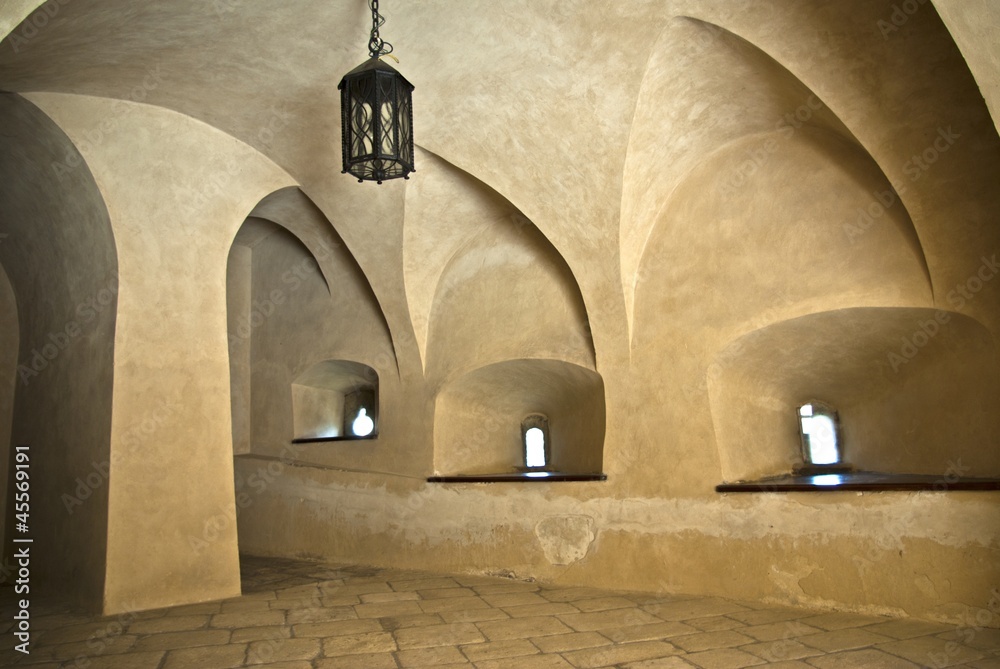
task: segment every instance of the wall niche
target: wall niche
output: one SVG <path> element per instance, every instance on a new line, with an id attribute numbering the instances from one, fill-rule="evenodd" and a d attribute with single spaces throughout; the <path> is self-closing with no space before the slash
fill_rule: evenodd
<path id="1" fill-rule="evenodd" d="M 315 364 L 297 377 L 291 386 L 294 436 L 295 443 L 358 439 L 373 439 L 377 437 L 379 412 L 378 401 L 378 374 L 372 367 L 350 360 L 325 360 Z"/>

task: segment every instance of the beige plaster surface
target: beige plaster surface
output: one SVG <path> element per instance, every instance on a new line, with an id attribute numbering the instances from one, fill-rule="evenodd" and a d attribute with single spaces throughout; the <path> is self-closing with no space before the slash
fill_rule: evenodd
<path id="1" fill-rule="evenodd" d="M 79 96 L 38 93 L 31 98 L 78 142 L 107 204 L 119 251 L 119 321 L 115 336 L 115 384 L 108 511 L 107 581 L 103 609 L 109 613 L 229 596 L 239 589 L 234 525 L 211 531 L 210 515 L 235 508 L 231 485 L 232 453 L 226 325 L 226 258 L 235 233 L 250 209 L 267 194 L 290 183 L 283 171 L 238 141 L 179 114 L 148 105 Z M 111 116 L 117 129 L 101 143 L 87 143 L 85 135 Z M 160 408 L 161 426 L 152 435 L 136 429 Z M 176 170 L 189 159 L 200 167 L 195 171 Z M 225 186 L 212 188 L 214 178 Z M 184 503 L 164 504 L 168 498 Z M 136 152 L 135 141 L 146 148 Z"/>

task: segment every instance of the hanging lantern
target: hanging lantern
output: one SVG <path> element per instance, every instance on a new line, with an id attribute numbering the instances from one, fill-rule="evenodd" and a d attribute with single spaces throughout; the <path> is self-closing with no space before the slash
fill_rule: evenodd
<path id="1" fill-rule="evenodd" d="M 378 0 L 369 0 L 372 16 L 372 29 L 368 47 L 370 59 L 345 75 L 337 87 L 341 91 L 343 172 L 352 174 L 360 181 L 382 181 L 401 177 L 407 179 L 410 172 L 414 171 L 414 148 L 412 130 L 412 92 L 415 88 L 400 73 L 380 59 L 392 52 L 392 45 L 380 39 L 379 30 L 384 21 L 378 11 Z"/>

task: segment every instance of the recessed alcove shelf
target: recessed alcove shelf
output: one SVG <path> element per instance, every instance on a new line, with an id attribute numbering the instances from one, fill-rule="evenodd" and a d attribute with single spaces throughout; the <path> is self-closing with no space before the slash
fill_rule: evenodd
<path id="1" fill-rule="evenodd" d="M 429 483 L 495 483 L 518 482 L 575 482 L 606 481 L 608 476 L 604 473 L 574 473 L 552 472 L 512 472 L 514 473 L 457 475 L 443 476 L 433 476 L 426 478 Z"/>
<path id="2" fill-rule="evenodd" d="M 881 491 L 931 491 L 940 492 L 963 491 L 1000 491 L 1000 479 L 911 474 L 860 472 L 797 475 L 793 474 L 763 478 L 757 480 L 718 484 L 715 488 L 716 492 L 758 493 L 765 492 L 813 492 L 836 491 L 874 492 Z"/>

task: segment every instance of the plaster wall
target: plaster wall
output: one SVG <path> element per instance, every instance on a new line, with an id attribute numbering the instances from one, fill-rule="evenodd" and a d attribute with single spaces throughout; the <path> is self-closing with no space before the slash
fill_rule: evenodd
<path id="1" fill-rule="evenodd" d="M 10 404 L 4 403 L 5 455 L 8 444 L 30 446 L 28 535 L 34 540 L 31 564 L 33 578 L 61 588 L 76 604 L 98 609 L 104 585 L 114 353 L 118 275 L 116 245 L 105 204 L 89 169 L 64 132 L 32 104 L 15 95 L 0 95 L 0 114 L 6 131 L 1 139 L 3 155 L 19 156 L 20 162 L 5 161 L 0 169 L 0 258 L 14 294 L 5 298 L 5 311 L 14 317 L 5 324 L 4 368 L 17 374 L 3 379 L 6 400 L 13 390 L 13 419 L 10 424 Z M 5 557 L 13 552 L 13 527 L 9 523 L 4 548 Z M 7 499 L 13 499 L 13 491 L 3 479 Z M 6 366 L 16 357 L 17 369 Z"/>
<path id="2" fill-rule="evenodd" d="M 0 489 L 3 493 L 0 497 L 0 537 L 6 537 L 9 482 L 8 477 L 12 444 L 11 437 L 15 398 L 17 357 L 19 353 L 18 341 L 19 337 L 16 299 L 5 271 L 0 265 Z M 5 563 L 4 567 L 12 566 Z"/>
<path id="3" fill-rule="evenodd" d="M 119 251 L 118 317 L 114 340 L 114 409 L 112 415 L 107 520 L 107 574 L 103 597 L 104 612 L 114 613 L 231 596 L 239 592 L 236 532 L 232 480 L 232 440 L 226 306 L 226 260 L 235 234 L 252 207 L 269 192 L 290 184 L 286 174 L 241 143 L 187 117 L 146 105 L 78 96 L 39 93 L 30 97 L 79 145 L 106 202 Z M 87 134 L 107 127 L 110 118 L 115 132 L 102 131 L 102 142 L 90 141 Z"/>

